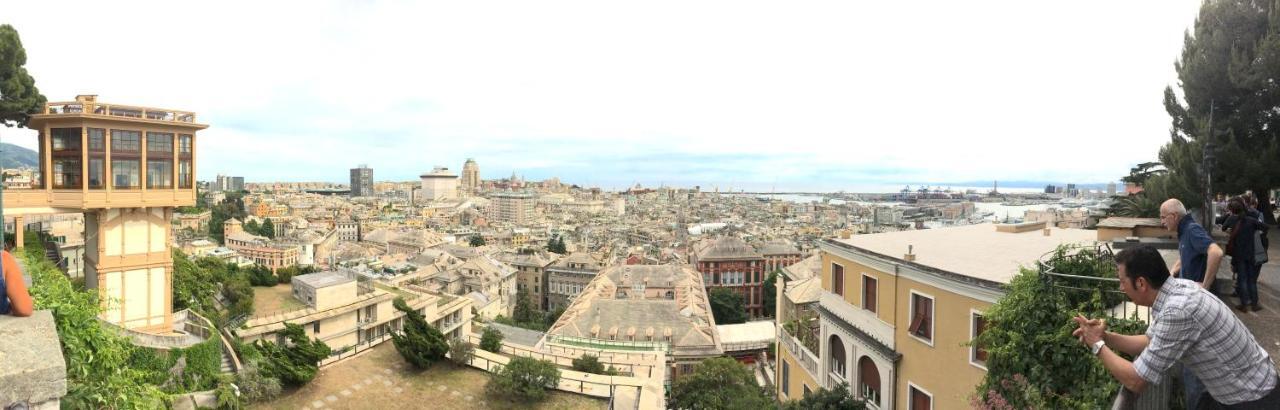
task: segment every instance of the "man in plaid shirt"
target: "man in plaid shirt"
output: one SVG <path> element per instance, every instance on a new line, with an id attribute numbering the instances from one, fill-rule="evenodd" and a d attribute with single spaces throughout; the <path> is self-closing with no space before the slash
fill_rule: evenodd
<path id="1" fill-rule="evenodd" d="M 1267 353 L 1243 324 L 1223 302 L 1195 282 L 1171 277 L 1157 249 L 1145 245 L 1123 250 L 1115 256 L 1121 290 L 1136 304 L 1151 307 L 1153 319 L 1145 335 L 1123 335 L 1107 332 L 1105 321 L 1077 316 L 1075 320 L 1079 326 L 1073 333 L 1098 356 L 1111 374 L 1129 390 L 1141 393 L 1147 385 L 1168 382 L 1166 375 L 1176 363 L 1181 363 L 1204 383 L 1206 391 L 1195 402 L 1186 404 L 1188 409 L 1280 409 L 1280 383 L 1275 365 Z M 1137 357 L 1131 364 L 1111 349 Z"/>

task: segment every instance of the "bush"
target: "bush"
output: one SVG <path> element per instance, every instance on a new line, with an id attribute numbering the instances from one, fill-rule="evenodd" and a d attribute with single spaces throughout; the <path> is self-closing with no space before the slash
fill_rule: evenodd
<path id="1" fill-rule="evenodd" d="M 155 369 L 164 367 L 155 355 L 142 352 L 127 339 L 101 326 L 97 318 L 101 310 L 95 291 L 83 291 L 75 289 L 65 275 L 38 253 L 19 254 L 33 283 L 30 289 L 37 310 L 50 310 L 53 315 L 66 366 L 67 392 L 61 404 L 69 408 L 153 408 L 164 407 L 164 395 L 153 381 L 165 377 L 164 373 L 157 373 Z M 132 363 L 145 363 L 145 367 L 133 367 Z"/>
<path id="2" fill-rule="evenodd" d="M 216 387 L 217 377 L 220 373 L 221 359 L 221 351 L 219 347 L 220 339 L 213 338 L 180 351 L 186 359 L 186 365 L 183 375 L 183 384 L 186 391 L 204 391 Z"/>
<path id="3" fill-rule="evenodd" d="M 450 341 L 449 355 L 451 360 L 459 367 L 464 367 L 469 365 L 475 349 L 472 343 L 462 338 L 455 338 Z"/>
<path id="4" fill-rule="evenodd" d="M 504 335 L 499 331 L 491 327 L 486 327 L 483 331 L 480 344 L 480 348 L 486 351 L 497 353 L 501 353 L 502 342 Z"/>
<path id="5" fill-rule="evenodd" d="M 988 352 L 987 372 L 972 397 L 971 405 L 976 408 L 1031 408 L 1086 409 L 1108 407 L 1120 386 L 1108 372 L 1071 333 L 1077 327 L 1071 319 L 1079 311 L 1091 318 L 1108 317 L 1107 307 L 1119 302 L 1115 295 L 1107 293 L 1116 290 L 1114 283 L 1078 280 L 1066 282 L 1061 285 L 1085 290 L 1057 288 L 1049 284 L 1038 270 L 1023 269 L 1010 282 L 1003 297 L 986 311 L 987 328 L 975 341 Z M 1108 256 L 1086 248 L 1072 254 L 1062 247 L 1050 257 L 1049 264 L 1056 272 L 1082 276 L 1116 278 L 1115 266 Z M 1147 326 L 1138 320 L 1110 318 L 1107 322 L 1109 331 L 1125 334 L 1141 334 Z"/>
<path id="6" fill-rule="evenodd" d="M 606 369 L 605 365 L 599 360 L 598 356 L 589 354 L 584 354 L 577 358 L 573 359 L 572 364 L 572 369 L 577 371 L 595 374 L 606 375 L 616 375 L 620 373 L 611 365 Z"/>
<path id="7" fill-rule="evenodd" d="M 243 369 L 236 377 L 236 384 L 240 389 L 243 399 L 249 402 L 255 402 L 269 400 L 276 397 L 281 393 L 282 389 L 281 383 L 278 379 L 266 376 L 261 372 L 256 364 L 248 364 Z"/>
<path id="8" fill-rule="evenodd" d="M 281 283 L 277 277 L 273 274 L 269 268 L 261 265 L 253 265 L 248 272 L 248 278 L 251 285 L 265 287 L 271 287 Z"/>
<path id="9" fill-rule="evenodd" d="M 812 393 L 806 395 L 800 400 L 787 402 L 781 409 L 788 410 L 836 409 L 851 410 L 862 410 L 866 409 L 865 402 L 854 397 L 847 383 L 842 383 L 832 389 L 820 388 Z"/>
<path id="10" fill-rule="evenodd" d="M 538 401 L 544 399 L 547 394 L 546 390 L 558 384 L 560 377 L 558 368 L 552 362 L 524 357 L 515 357 L 506 365 L 494 372 L 486 386 L 486 391 L 490 394 L 513 400 L 528 401 Z"/>

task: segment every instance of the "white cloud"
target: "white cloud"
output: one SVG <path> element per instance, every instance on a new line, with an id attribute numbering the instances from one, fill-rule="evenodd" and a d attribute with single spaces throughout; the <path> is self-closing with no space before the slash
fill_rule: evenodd
<path id="1" fill-rule="evenodd" d="M 349 166 L 370 163 L 379 179 L 411 179 L 436 163 L 458 168 L 465 157 L 476 157 L 486 178 L 521 172 L 532 178 L 558 175 L 570 182 L 609 184 L 675 182 L 708 185 L 746 184 L 832 189 L 864 183 L 1028 179 L 1092 182 L 1118 179 L 1134 163 L 1152 160 L 1170 125 L 1160 101 L 1163 87 L 1176 82 L 1172 64 L 1200 4 L 1199 0 L 1126 2 L 649 2 L 627 5 L 598 2 L 218 2 L 214 3 L 28 2 L 5 4 L 6 15 L 22 36 L 38 86 L 53 100 L 66 100 L 79 93 L 96 92 L 105 101 L 193 110 L 213 127 L 201 133 L 201 178 L 218 173 L 245 175 L 251 180 L 345 180 Z M 0 130 L 5 141 L 32 139 L 9 130 Z"/>

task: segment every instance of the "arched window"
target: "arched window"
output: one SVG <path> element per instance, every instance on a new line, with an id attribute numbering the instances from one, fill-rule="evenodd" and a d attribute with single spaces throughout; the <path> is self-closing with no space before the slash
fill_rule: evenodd
<path id="1" fill-rule="evenodd" d="M 830 352 L 830 363 L 831 371 L 837 374 L 842 378 L 847 378 L 845 371 L 846 369 L 846 359 L 845 346 L 843 342 L 838 336 L 834 334 L 830 336 L 829 341 L 828 348 Z"/>
<path id="2" fill-rule="evenodd" d="M 874 362 L 868 356 L 862 356 L 858 362 L 858 379 L 859 393 L 863 399 L 880 407 L 880 376 L 877 368 Z"/>

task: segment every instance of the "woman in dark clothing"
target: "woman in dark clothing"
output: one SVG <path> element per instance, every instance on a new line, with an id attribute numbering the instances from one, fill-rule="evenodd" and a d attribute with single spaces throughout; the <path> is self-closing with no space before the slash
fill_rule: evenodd
<path id="1" fill-rule="evenodd" d="M 1262 223 L 1248 214 L 1248 208 L 1240 198 L 1235 198 L 1227 205 L 1233 217 L 1228 226 L 1231 230 L 1226 252 L 1231 258 L 1232 267 L 1237 273 L 1237 291 L 1241 302 L 1236 308 L 1242 311 L 1252 310 L 1256 311 L 1261 310 L 1258 298 L 1257 282 L 1261 267 L 1255 262 L 1254 234 Z"/>

